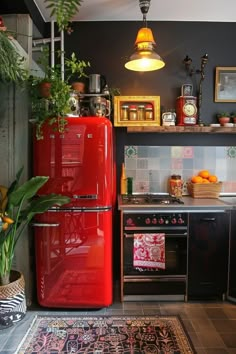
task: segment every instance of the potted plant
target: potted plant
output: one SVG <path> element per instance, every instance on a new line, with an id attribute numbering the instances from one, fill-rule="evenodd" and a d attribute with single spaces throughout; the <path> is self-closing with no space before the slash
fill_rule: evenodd
<path id="1" fill-rule="evenodd" d="M 42 125 L 46 122 L 51 125 L 53 130 L 58 130 L 59 132 L 63 132 L 67 123 L 65 117 L 71 110 L 69 99 L 72 92 L 72 88 L 69 82 L 74 74 L 79 78 L 86 77 L 85 68 L 90 67 L 90 63 L 83 60 L 78 60 L 74 53 L 72 53 L 71 58 L 66 59 L 65 64 L 67 70 L 66 73 L 66 80 L 62 79 L 61 74 L 61 65 L 57 64 L 53 67 L 50 66 L 49 61 L 49 52 L 48 48 L 45 48 L 42 53 L 38 61 L 42 68 L 44 73 L 45 73 L 43 77 L 35 76 L 30 77 L 29 84 L 30 82 L 30 93 L 32 108 L 32 120 L 36 125 L 36 139 L 43 139 L 42 129 Z M 48 83 L 46 94 L 42 94 L 40 88 L 41 84 L 46 82 Z M 60 52 L 57 53 L 60 57 Z"/>
<path id="2" fill-rule="evenodd" d="M 0 274 L 0 320 L 2 315 L 2 321 L 4 316 L 7 326 L 9 323 L 9 316 L 12 316 L 11 310 L 17 313 L 16 318 L 12 318 L 12 322 L 16 322 L 22 318 L 26 311 L 24 288 L 24 276 L 19 272 L 12 270 L 12 265 L 15 249 L 25 230 L 35 215 L 39 213 L 43 213 L 53 206 L 58 205 L 60 206 L 70 201 L 70 198 L 56 194 L 52 194 L 35 197 L 39 189 L 48 181 L 49 177 L 45 176 L 37 176 L 31 178 L 22 184 L 19 183 L 23 168 L 17 173 L 15 181 L 7 188 L 0 185 Z M 11 303 L 11 307 L 6 305 Z"/>
<path id="3" fill-rule="evenodd" d="M 231 116 L 229 112 L 219 112 L 218 114 L 217 112 L 217 117 L 220 124 L 223 125 L 230 122 L 230 120 Z"/>
<path id="4" fill-rule="evenodd" d="M 14 45 L 13 40 L 12 33 L 7 30 L 3 23 L 2 17 L 0 17 L 0 81 L 5 82 L 24 83 L 28 76 L 28 71 L 24 67 L 25 58 L 24 58 L 18 53 L 16 48 Z"/>
<path id="5" fill-rule="evenodd" d="M 29 81 L 29 89 L 31 101 L 32 113 L 32 121 L 36 126 L 35 133 L 37 139 L 43 139 L 42 130 L 42 126 L 46 121 L 49 125 L 53 126 L 53 129 L 63 132 L 65 128 L 66 123 L 65 116 L 70 110 L 69 97 L 70 99 L 71 86 L 66 81 L 62 80 L 60 72 L 57 67 L 50 69 L 51 76 L 50 77 L 50 88 L 47 97 L 40 94 L 39 85 L 46 78 L 31 77 Z"/>
<path id="6" fill-rule="evenodd" d="M 234 124 L 236 123 L 236 112 L 233 111 L 233 113 L 232 111 L 230 115 L 232 119 Z"/>
<path id="7" fill-rule="evenodd" d="M 84 89 L 85 85 L 83 81 L 81 82 L 80 78 L 87 78 L 88 76 L 85 72 L 86 68 L 90 67 L 90 63 L 89 61 L 85 62 L 84 60 L 79 60 L 76 56 L 74 52 L 73 51 L 70 58 L 65 58 L 65 66 L 67 69 L 66 74 L 67 72 L 67 79 L 68 83 L 73 77 L 74 81 L 71 84 L 72 88 L 76 91 L 80 93 L 84 93 Z"/>

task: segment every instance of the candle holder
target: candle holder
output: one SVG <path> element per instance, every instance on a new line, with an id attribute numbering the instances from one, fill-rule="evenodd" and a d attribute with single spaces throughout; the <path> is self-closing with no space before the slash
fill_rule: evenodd
<path id="1" fill-rule="evenodd" d="M 205 78 L 205 67 L 208 61 L 208 54 L 204 54 L 201 58 L 201 64 L 200 69 L 194 69 L 192 66 L 192 60 L 187 54 L 183 61 L 186 70 L 189 76 L 200 74 L 200 78 L 198 88 L 197 99 L 198 97 L 198 116 L 197 123 L 199 126 L 203 126 L 204 124 L 201 118 L 202 98 L 202 85 Z"/>

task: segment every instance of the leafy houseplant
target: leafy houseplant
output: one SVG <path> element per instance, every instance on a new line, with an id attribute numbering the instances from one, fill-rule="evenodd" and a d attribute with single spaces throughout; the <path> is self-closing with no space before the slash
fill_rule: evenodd
<path id="1" fill-rule="evenodd" d="M 32 219 L 36 214 L 45 212 L 54 205 L 62 205 L 69 202 L 69 198 L 61 195 L 55 194 L 46 195 L 35 198 L 37 191 L 48 181 L 49 177 L 45 176 L 39 176 L 33 177 L 24 183 L 20 185 L 19 181 L 23 170 L 23 168 L 16 174 L 16 179 L 10 186 L 8 190 L 5 186 L 0 186 L 0 193 L 1 197 L 0 206 L 1 210 L 0 235 L 0 286 L 10 284 L 10 275 L 12 268 L 12 263 L 16 246 L 22 236 L 24 231 Z"/>
<path id="2" fill-rule="evenodd" d="M 67 74 L 66 80 L 63 80 L 61 76 L 61 68 L 60 64 L 56 64 L 53 68 L 49 64 L 49 52 L 47 47 L 43 51 L 41 56 L 37 62 L 42 65 L 42 68 L 45 74 L 43 78 L 36 76 L 31 77 L 29 81 L 31 102 L 32 106 L 32 119 L 36 126 L 36 139 L 43 139 L 42 126 L 46 120 L 48 124 L 52 126 L 52 129 L 62 132 L 64 131 L 67 122 L 65 118 L 64 118 L 70 110 L 70 105 L 69 100 L 72 89 L 69 81 L 75 72 L 80 77 L 85 77 L 87 76 L 84 69 L 91 65 L 89 62 L 81 61 L 77 59 L 74 53 L 71 55 L 71 59 L 67 59 L 66 64 L 67 70 L 66 74 Z M 46 81 L 51 84 L 47 95 L 43 96 L 40 91 L 39 85 Z"/>
<path id="3" fill-rule="evenodd" d="M 9 32 L 3 24 L 2 18 L 0 16 L 0 81 L 5 82 L 23 83 L 27 79 L 28 75 L 28 71 L 24 68 L 24 64 L 25 58 L 21 57 L 13 43 L 12 39 L 12 33 Z"/>
<path id="4" fill-rule="evenodd" d="M 79 60 L 76 56 L 74 52 L 73 51 L 70 58 L 65 58 L 65 66 L 68 70 L 67 71 L 67 81 L 69 82 L 71 78 L 74 78 L 75 81 L 72 84 L 72 88 L 77 91 L 82 93 L 83 89 L 78 88 L 78 85 L 76 85 L 78 82 L 81 83 L 80 79 L 82 78 L 86 78 L 89 76 L 85 73 L 85 69 L 91 66 L 89 61 L 85 62 L 84 60 Z"/>
<path id="5" fill-rule="evenodd" d="M 48 4 L 47 8 L 51 9 L 50 17 L 53 17 L 55 14 L 57 24 L 60 31 L 68 28 L 69 23 L 74 15 L 79 11 L 79 6 L 81 6 L 81 2 L 84 0 L 43 0 Z"/>

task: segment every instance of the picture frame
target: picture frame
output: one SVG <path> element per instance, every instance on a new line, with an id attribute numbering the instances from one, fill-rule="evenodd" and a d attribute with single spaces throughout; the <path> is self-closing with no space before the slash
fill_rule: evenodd
<path id="1" fill-rule="evenodd" d="M 215 76 L 215 102 L 236 102 L 236 67 L 216 67 Z"/>
<path id="2" fill-rule="evenodd" d="M 114 126 L 117 127 L 142 126 L 160 126 L 160 96 L 114 96 Z"/>

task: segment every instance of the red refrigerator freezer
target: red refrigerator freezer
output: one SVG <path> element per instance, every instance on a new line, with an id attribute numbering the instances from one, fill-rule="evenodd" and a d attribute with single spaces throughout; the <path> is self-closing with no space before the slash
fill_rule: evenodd
<path id="1" fill-rule="evenodd" d="M 37 216 L 34 223 L 36 262 L 37 296 L 39 304 L 46 307 L 93 308 L 108 306 L 112 303 L 112 229 L 113 211 L 115 196 L 115 180 L 113 138 L 113 128 L 111 123 L 107 118 L 99 117 L 68 117 L 65 133 L 54 132 L 48 125 L 43 127 L 43 140 L 34 140 L 34 175 L 44 175 L 50 177 L 48 182 L 40 189 L 39 194 L 59 193 L 71 197 L 71 202 L 64 207 L 50 209 L 45 213 Z"/>

